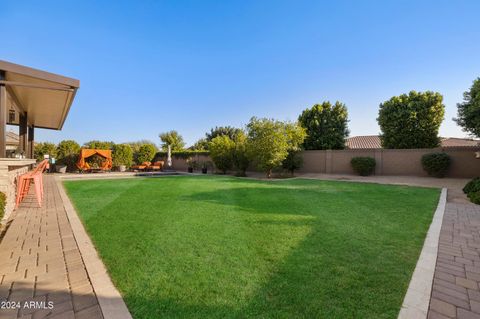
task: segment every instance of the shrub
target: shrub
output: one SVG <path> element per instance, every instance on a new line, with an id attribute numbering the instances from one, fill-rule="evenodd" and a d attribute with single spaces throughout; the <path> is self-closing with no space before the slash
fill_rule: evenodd
<path id="1" fill-rule="evenodd" d="M 423 168 L 430 176 L 438 177 L 440 178 L 445 176 L 451 163 L 451 159 L 449 155 L 440 151 L 439 153 L 431 153 L 423 155 L 421 160 Z"/>
<path id="2" fill-rule="evenodd" d="M 0 193 L 0 221 L 3 217 L 5 212 L 6 201 L 6 197 L 5 193 L 1 192 Z"/>
<path id="3" fill-rule="evenodd" d="M 473 192 L 475 192 L 480 191 L 480 177 L 475 177 L 464 186 L 463 191 L 466 194 Z"/>
<path id="4" fill-rule="evenodd" d="M 34 147 L 34 157 L 38 160 L 36 161 L 41 161 L 44 159 L 44 155 L 47 154 L 51 156 L 49 157 L 53 157 L 56 158 L 56 145 L 52 143 L 46 142 L 36 143 Z"/>
<path id="5" fill-rule="evenodd" d="M 132 163 L 133 159 L 133 152 L 131 146 L 128 144 L 116 144 L 113 148 L 112 157 L 113 165 L 116 167 L 123 165 L 130 167 Z"/>
<path id="6" fill-rule="evenodd" d="M 201 155 L 207 156 L 209 155 L 209 151 L 201 150 L 185 150 L 183 151 L 173 151 L 171 152 L 172 158 L 183 159 L 185 160 L 191 157 L 193 157 Z M 167 152 L 165 151 L 160 151 L 155 154 L 155 157 L 154 161 L 163 160 L 167 158 Z"/>
<path id="7" fill-rule="evenodd" d="M 376 162 L 374 158 L 370 157 L 355 157 L 351 159 L 351 163 L 353 170 L 357 173 L 362 176 L 366 176 L 371 175 L 374 171 L 376 164 Z"/>
<path id="8" fill-rule="evenodd" d="M 84 144 L 84 148 L 93 149 L 108 150 L 112 150 L 115 144 L 113 141 L 103 141 L 93 140 Z"/>
<path id="9" fill-rule="evenodd" d="M 232 169 L 233 165 L 235 146 L 235 142 L 226 135 L 222 135 L 214 138 L 212 140 L 209 144 L 210 155 L 216 167 L 225 174 L 228 170 Z"/>
<path id="10" fill-rule="evenodd" d="M 77 163 L 80 150 L 80 145 L 76 142 L 72 140 L 62 140 L 58 145 L 56 151 L 58 159 L 58 164 L 67 166 L 67 171 L 73 171 L 77 169 L 76 164 Z"/>
<path id="11" fill-rule="evenodd" d="M 480 204 L 480 191 L 473 191 L 475 192 L 471 192 L 467 195 L 471 202 L 476 204 Z"/>
<path id="12" fill-rule="evenodd" d="M 134 156 L 137 163 L 140 164 L 144 162 L 150 162 L 154 158 L 156 150 L 154 146 L 150 144 L 144 144 L 139 147 L 138 152 L 135 153 Z"/>
<path id="13" fill-rule="evenodd" d="M 299 169 L 302 167 L 303 163 L 303 159 L 301 155 L 301 151 L 299 150 L 292 150 L 290 151 L 289 151 L 287 156 L 283 162 L 282 163 L 282 167 L 290 172 L 292 176 L 294 175 L 294 171 Z"/>

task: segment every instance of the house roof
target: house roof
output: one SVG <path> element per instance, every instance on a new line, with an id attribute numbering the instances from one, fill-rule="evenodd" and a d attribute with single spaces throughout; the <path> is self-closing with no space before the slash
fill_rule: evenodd
<path id="1" fill-rule="evenodd" d="M 351 137 L 346 139 L 346 149 L 375 149 L 382 148 L 381 143 L 380 137 L 377 135 L 371 135 L 369 136 L 357 136 Z M 451 137 L 449 138 L 441 138 L 441 147 L 470 147 L 479 146 L 480 140 L 477 140 L 469 138 L 455 138 Z"/>
<path id="2" fill-rule="evenodd" d="M 60 130 L 64 123 L 79 86 L 78 80 L 12 63 L 0 60 L 0 84 L 5 85 L 7 90 L 7 109 L 28 115 L 28 125 L 33 125 L 36 127 Z M 16 116 L 12 119 L 8 118 L 8 124 L 19 125 L 19 117 Z"/>

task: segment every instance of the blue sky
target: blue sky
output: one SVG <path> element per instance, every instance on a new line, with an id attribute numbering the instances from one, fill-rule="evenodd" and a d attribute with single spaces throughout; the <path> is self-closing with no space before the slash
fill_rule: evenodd
<path id="1" fill-rule="evenodd" d="M 37 130 L 36 140 L 57 142 L 63 139 L 74 139 L 82 143 L 92 139 L 109 140 L 120 142 L 148 139 L 158 143 L 159 132 L 177 129 L 190 145 L 212 127 L 223 125 L 243 126 L 253 116 L 295 120 L 303 109 L 326 100 L 339 100 L 347 104 L 349 111 L 351 136 L 380 133 L 376 120 L 379 103 L 393 96 L 413 90 L 433 90 L 443 94 L 446 107 L 446 115 L 440 131 L 441 136 L 467 136 L 452 120 L 456 113 L 456 103 L 462 101 L 462 94 L 480 74 L 480 23 L 478 19 L 479 1 L 237 1 L 1 1 L 0 28 L 4 33 L 0 59 L 81 79 L 81 87 L 62 131 Z"/>

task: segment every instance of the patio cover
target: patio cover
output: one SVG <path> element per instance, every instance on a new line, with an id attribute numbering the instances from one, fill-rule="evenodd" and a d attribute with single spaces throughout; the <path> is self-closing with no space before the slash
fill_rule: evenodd
<path id="1" fill-rule="evenodd" d="M 62 129 L 64 123 L 79 86 L 78 80 L 12 63 L 0 60 L 0 85 L 6 86 L 7 100 L 6 104 L 8 111 L 13 110 L 20 114 L 27 114 L 27 124 L 34 127 L 58 130 Z M 18 115 L 13 118 L 7 117 L 7 124 L 20 125 L 20 120 Z"/>
<path id="2" fill-rule="evenodd" d="M 79 160 L 77 163 L 77 167 L 82 170 L 86 170 L 90 169 L 90 168 L 89 164 L 85 161 L 85 159 L 94 155 L 97 154 L 102 157 L 106 159 L 105 160 L 100 168 L 103 170 L 110 170 L 112 167 L 112 152 L 111 150 L 89 149 L 81 149 Z"/>

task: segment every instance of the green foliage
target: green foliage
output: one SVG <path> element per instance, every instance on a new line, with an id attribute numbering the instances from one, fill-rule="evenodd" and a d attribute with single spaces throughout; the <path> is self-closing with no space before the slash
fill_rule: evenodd
<path id="1" fill-rule="evenodd" d="M 183 140 L 183 138 L 177 131 L 173 130 L 159 134 L 159 136 L 162 142 L 161 145 L 162 150 L 167 151 L 168 149 L 168 145 L 170 145 L 172 151 L 179 151 L 184 149 L 185 144 Z"/>
<path id="2" fill-rule="evenodd" d="M 88 142 L 83 145 L 84 148 L 92 149 L 109 150 L 113 150 L 113 148 L 115 144 L 113 141 L 105 141 L 93 140 Z"/>
<path id="3" fill-rule="evenodd" d="M 155 147 L 153 145 L 149 144 L 144 144 L 139 147 L 138 152 L 134 153 L 134 158 L 137 164 L 140 164 L 144 162 L 150 162 L 154 158 L 156 151 Z"/>
<path id="4" fill-rule="evenodd" d="M 438 136 L 438 130 L 444 118 L 445 106 L 442 104 L 443 98 L 441 94 L 429 91 L 425 92 L 420 92 L 412 91 L 408 94 L 393 97 L 380 105 L 378 122 L 382 132 L 381 138 L 382 146 L 388 149 L 434 148 L 439 146 L 440 140 Z"/>
<path id="5" fill-rule="evenodd" d="M 480 78 L 474 79 L 474 81 L 469 91 L 464 92 L 464 99 L 463 103 L 457 104 L 458 111 L 457 116 L 454 120 L 456 121 L 458 125 L 462 127 L 465 131 L 475 135 L 475 136 L 480 137 Z"/>
<path id="6" fill-rule="evenodd" d="M 226 127 L 216 127 L 211 129 L 210 133 L 206 133 L 206 139 L 208 143 L 218 136 L 222 136 L 224 135 L 228 136 L 231 140 L 235 140 L 238 134 L 244 133 L 241 129 L 229 126 L 224 126 Z"/>
<path id="7" fill-rule="evenodd" d="M 228 170 L 232 169 L 233 165 L 233 160 L 235 148 L 235 142 L 226 135 L 219 135 L 211 140 L 209 143 L 210 156 L 212 159 L 216 167 L 225 174 Z"/>
<path id="8" fill-rule="evenodd" d="M 312 108 L 304 110 L 299 117 L 299 124 L 306 129 L 307 136 L 304 142 L 304 148 L 308 150 L 345 149 L 345 139 L 349 136 L 349 131 L 347 126 L 348 122 L 348 113 L 346 105 L 337 101 L 334 105 L 327 101 L 320 104 L 315 104 Z"/>
<path id="9" fill-rule="evenodd" d="M 80 145 L 76 141 L 72 140 L 62 140 L 57 146 L 56 151 L 58 160 L 58 164 L 67 166 L 67 171 L 74 171 L 77 169 L 76 164 L 77 163 L 80 151 Z"/>
<path id="10" fill-rule="evenodd" d="M 236 133 L 234 141 L 235 145 L 233 152 L 233 165 L 238 171 L 237 176 L 246 176 L 246 170 L 248 169 L 250 162 L 247 152 L 247 138 L 244 132 L 241 130 Z"/>
<path id="11" fill-rule="evenodd" d="M 266 172 L 267 177 L 271 176 L 272 169 L 281 165 L 290 150 L 298 150 L 306 137 L 305 129 L 295 123 L 283 122 L 276 120 L 264 118 L 260 119 L 253 117 L 247 125 L 247 153 L 249 158 L 256 164 L 258 168 Z"/>
<path id="12" fill-rule="evenodd" d="M 3 217 L 5 212 L 6 200 L 6 194 L 2 192 L 0 192 L 0 221 Z"/>
<path id="13" fill-rule="evenodd" d="M 189 148 L 190 151 L 201 151 L 208 150 L 208 143 L 207 139 L 203 138 L 201 138 L 190 147 Z"/>
<path id="14" fill-rule="evenodd" d="M 445 176 L 447 172 L 451 162 L 451 158 L 448 154 L 441 152 L 436 153 L 431 153 L 423 155 L 421 161 L 423 169 L 431 176 L 438 177 L 440 178 Z"/>
<path id="15" fill-rule="evenodd" d="M 480 191 L 474 191 L 476 192 L 471 192 L 467 195 L 471 202 L 476 204 L 479 205 L 480 203 Z"/>
<path id="16" fill-rule="evenodd" d="M 466 194 L 473 192 L 475 192 L 480 191 L 480 177 L 475 177 L 464 186 L 463 191 Z"/>
<path id="17" fill-rule="evenodd" d="M 51 158 L 52 157 L 56 158 L 56 153 L 57 149 L 55 144 L 54 143 L 46 142 L 39 142 L 41 143 L 36 143 L 34 149 L 34 157 L 38 160 L 36 161 L 41 161 L 44 159 L 44 155 L 48 154 Z"/>
<path id="18" fill-rule="evenodd" d="M 128 144 L 116 144 L 113 149 L 112 156 L 113 166 L 117 167 L 123 165 L 127 167 L 131 167 L 133 160 L 133 152 L 131 146 Z"/>
<path id="19" fill-rule="evenodd" d="M 360 175 L 362 176 L 366 176 L 370 175 L 374 172 L 376 164 L 376 162 L 374 158 L 370 157 L 353 157 L 351 160 L 351 164 L 354 171 Z"/>
<path id="20" fill-rule="evenodd" d="M 126 143 L 130 145 L 132 150 L 134 154 L 139 151 L 140 147 L 145 144 L 149 144 L 153 146 L 156 151 L 158 150 L 156 144 L 149 140 L 143 139 L 145 140 L 134 141 L 136 142 L 132 142 Z"/>
<path id="21" fill-rule="evenodd" d="M 291 173 L 292 177 L 294 175 L 294 171 L 300 169 L 303 165 L 303 158 L 300 150 L 290 150 L 288 153 L 287 157 L 283 160 L 282 164 L 282 168 L 286 170 Z"/>
<path id="22" fill-rule="evenodd" d="M 192 157 L 201 156 L 209 156 L 210 152 L 208 151 L 203 150 L 199 151 L 195 150 L 184 150 L 182 151 L 172 151 L 171 156 L 173 157 L 171 158 L 183 159 L 185 160 Z M 167 159 L 168 152 L 164 151 L 160 151 L 155 154 L 155 156 L 154 161 L 163 160 Z"/>

